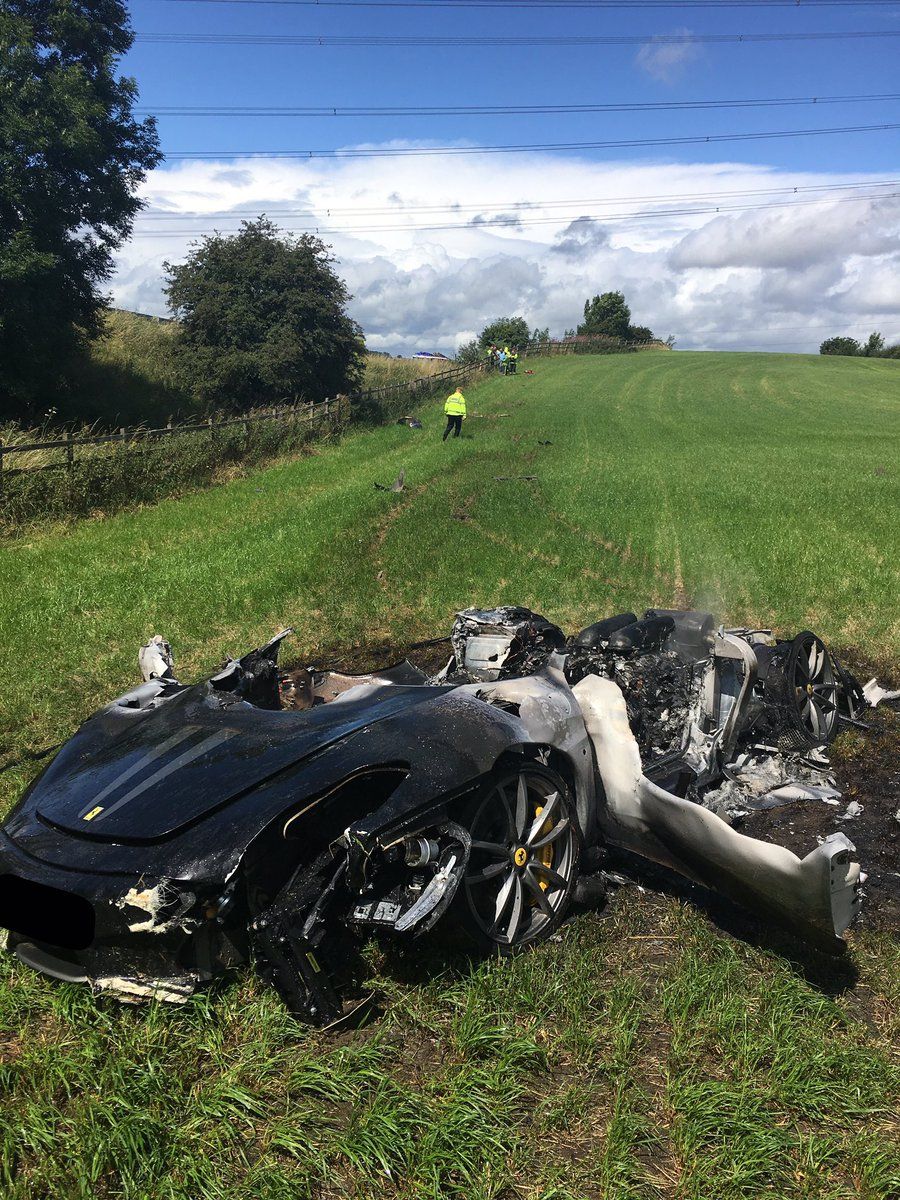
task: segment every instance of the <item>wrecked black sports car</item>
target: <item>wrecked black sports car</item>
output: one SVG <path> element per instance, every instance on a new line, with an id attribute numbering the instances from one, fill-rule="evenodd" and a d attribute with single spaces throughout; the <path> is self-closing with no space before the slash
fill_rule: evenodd
<path id="1" fill-rule="evenodd" d="M 169 646 L 158 636 L 140 651 L 144 683 L 88 719 L 23 796 L 0 836 L 0 921 L 12 952 L 40 972 L 124 997 L 178 1000 L 228 967 L 252 958 L 295 1013 L 320 1026 L 342 1019 L 357 948 L 374 934 L 412 940 L 442 921 L 486 948 L 507 953 L 549 937 L 561 922 L 580 880 L 597 872 L 605 844 L 625 847 L 766 914 L 820 946 L 834 948 L 859 908 L 861 875 L 845 836 L 834 834 L 801 859 L 784 848 L 741 835 L 708 802 L 760 753 L 779 752 L 799 761 L 829 742 L 841 719 L 854 721 L 866 702 L 858 686 L 811 632 L 781 642 L 764 630 L 725 630 L 708 613 L 653 610 L 599 621 L 572 638 L 534 612 L 510 607 L 457 614 L 447 666 L 430 678 L 407 661 L 361 677 L 316 669 L 281 672 L 277 655 L 286 632 L 191 687 L 175 679 Z"/>

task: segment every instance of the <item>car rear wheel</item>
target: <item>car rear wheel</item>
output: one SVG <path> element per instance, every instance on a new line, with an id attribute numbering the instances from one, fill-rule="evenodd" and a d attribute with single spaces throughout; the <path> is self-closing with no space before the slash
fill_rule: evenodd
<path id="1" fill-rule="evenodd" d="M 836 733 L 839 715 L 837 700 L 838 684 L 829 654 L 821 639 L 809 631 L 804 631 L 778 649 L 769 667 L 766 685 L 767 696 L 778 705 L 784 715 L 785 727 L 779 740 L 779 749 L 801 751 L 830 742 Z"/>
<path id="2" fill-rule="evenodd" d="M 578 879 L 580 836 L 575 807 L 565 781 L 554 771 L 534 763 L 494 775 L 471 804 L 466 821 L 472 840 L 472 849 L 460 896 L 459 913 L 464 926 L 477 943 L 505 954 L 546 939 L 561 925 Z"/>

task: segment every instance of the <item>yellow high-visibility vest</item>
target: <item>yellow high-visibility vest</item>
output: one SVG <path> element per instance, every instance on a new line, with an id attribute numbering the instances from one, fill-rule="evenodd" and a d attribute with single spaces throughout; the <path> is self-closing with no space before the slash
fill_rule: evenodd
<path id="1" fill-rule="evenodd" d="M 458 416 L 467 417 L 465 396 L 458 389 L 448 397 L 445 403 L 444 410 L 445 415 L 450 416 Z"/>

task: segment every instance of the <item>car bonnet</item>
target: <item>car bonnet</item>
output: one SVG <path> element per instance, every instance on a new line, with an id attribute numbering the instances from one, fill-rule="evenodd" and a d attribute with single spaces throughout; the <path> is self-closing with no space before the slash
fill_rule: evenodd
<path id="1" fill-rule="evenodd" d="M 285 770 L 337 742 L 433 698 L 443 689 L 419 686 L 384 686 L 359 699 L 325 705 L 306 712 L 266 711 L 240 701 L 225 704 L 203 684 L 154 710 L 124 719 L 101 714 L 87 723 L 59 754 L 31 794 L 30 801 L 42 822 L 91 840 L 148 842 L 163 839 L 206 817 Z M 373 762 L 377 762 L 377 740 L 372 743 Z"/>

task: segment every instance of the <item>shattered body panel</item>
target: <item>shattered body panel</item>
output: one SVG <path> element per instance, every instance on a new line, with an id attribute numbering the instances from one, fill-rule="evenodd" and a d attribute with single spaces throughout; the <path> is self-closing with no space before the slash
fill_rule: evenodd
<path id="1" fill-rule="evenodd" d="M 407 661 L 362 676 L 305 668 L 286 677 L 277 666 L 282 634 L 192 687 L 177 682 L 171 648 L 159 635 L 140 650 L 143 684 L 87 720 L 25 794 L 0 833 L 0 925 L 9 929 L 9 948 L 35 969 L 131 1000 L 155 997 L 177 1002 L 227 968 L 252 957 L 295 1012 L 320 1025 L 341 1019 L 359 945 L 369 935 L 417 938 L 440 921 L 458 922 L 480 941 L 504 953 L 550 935 L 562 919 L 580 876 L 596 870 L 603 844 L 620 844 L 781 921 L 816 943 L 834 946 L 858 909 L 860 873 L 846 838 L 834 837 L 805 857 L 741 835 L 730 827 L 726 792 L 744 796 L 758 760 L 779 745 L 785 764 L 825 743 L 842 711 L 855 720 L 863 694 L 811 633 L 780 643 L 766 631 L 716 630 L 711 614 L 651 610 L 598 621 L 571 640 L 540 615 L 510 607 L 459 613 L 449 640 L 454 656 L 432 680 Z"/>

